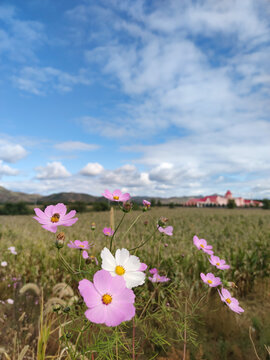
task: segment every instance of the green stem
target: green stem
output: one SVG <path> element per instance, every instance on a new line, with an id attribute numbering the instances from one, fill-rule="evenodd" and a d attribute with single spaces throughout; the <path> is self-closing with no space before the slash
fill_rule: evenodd
<path id="1" fill-rule="evenodd" d="M 66 261 L 62 255 L 61 256 L 60 252 L 58 248 L 58 258 L 66 268 L 66 269 L 72 273 L 73 274 L 75 274 L 75 272 Z"/>
<path id="2" fill-rule="evenodd" d="M 138 220 L 143 214 L 144 213 L 142 213 L 137 216 L 137 217 L 132 223 L 129 227 L 127 231 L 125 233 L 122 238 L 122 240 L 124 239 L 131 229 L 136 223 Z"/>
<path id="3" fill-rule="evenodd" d="M 152 233 L 150 237 L 136 247 L 132 248 L 133 249 L 128 249 L 128 251 L 132 251 L 137 249 L 145 245 L 154 235 L 156 231 L 156 228 L 153 233 Z"/>
<path id="4" fill-rule="evenodd" d="M 110 245 L 110 251 L 112 250 L 112 246 L 113 240 L 117 231 L 119 228 L 126 214 L 127 213 L 124 213 L 117 227 L 116 228 L 115 232 L 114 233 L 111 238 Z"/>

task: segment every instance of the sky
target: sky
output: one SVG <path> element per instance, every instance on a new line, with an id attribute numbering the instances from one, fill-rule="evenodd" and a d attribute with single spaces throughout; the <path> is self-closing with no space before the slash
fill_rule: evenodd
<path id="1" fill-rule="evenodd" d="M 106 189 L 113 190 L 118 188 L 135 196 L 196 196 L 216 193 L 223 194 L 230 189 L 234 195 L 249 198 L 270 198 L 270 4 L 268 0 L 144 0 L 26 0 L 0 0 L 0 185 L 10 190 L 43 194 L 70 191 L 99 195 Z"/>

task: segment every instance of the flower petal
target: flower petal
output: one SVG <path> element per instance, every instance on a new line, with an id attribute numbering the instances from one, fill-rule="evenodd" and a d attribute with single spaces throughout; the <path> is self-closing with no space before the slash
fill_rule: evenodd
<path id="1" fill-rule="evenodd" d="M 126 287 L 130 289 L 137 286 L 142 285 L 145 281 L 145 274 L 146 273 L 137 271 L 138 272 L 126 272 L 123 276 L 126 282 Z"/>
<path id="2" fill-rule="evenodd" d="M 89 280 L 85 279 L 84 279 L 79 282 L 79 284 L 78 289 L 83 298 L 85 303 L 86 303 L 87 307 L 91 308 L 99 305 L 102 304 L 101 296 L 100 295 L 96 290 L 93 284 Z"/>
<path id="3" fill-rule="evenodd" d="M 129 251 L 127 249 L 123 248 L 121 249 L 117 249 L 116 253 L 115 254 L 116 265 L 120 265 L 124 266 L 129 259 L 130 257 Z"/>
<path id="4" fill-rule="evenodd" d="M 108 248 L 105 247 L 101 252 L 102 263 L 101 267 L 105 270 L 110 271 L 114 271 L 116 266 L 116 262 L 115 259 L 111 253 Z"/>
<path id="5" fill-rule="evenodd" d="M 103 295 L 109 292 L 110 293 L 112 285 L 112 279 L 113 279 L 111 275 L 108 271 L 102 270 L 98 270 L 94 275 L 93 279 L 94 285 L 97 291 L 102 295 Z"/>
<path id="6" fill-rule="evenodd" d="M 92 322 L 100 324 L 105 323 L 107 315 L 106 305 L 101 304 L 99 305 L 94 307 L 87 310 L 86 310 L 85 314 L 86 318 Z"/>

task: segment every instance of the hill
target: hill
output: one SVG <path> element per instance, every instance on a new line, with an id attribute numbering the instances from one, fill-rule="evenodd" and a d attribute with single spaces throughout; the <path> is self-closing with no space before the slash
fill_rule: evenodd
<path id="1" fill-rule="evenodd" d="M 66 192 L 56 193 L 47 196 L 43 196 L 38 194 L 28 194 L 20 192 L 14 192 L 6 189 L 0 186 L 0 203 L 11 203 L 22 202 L 44 204 L 55 204 L 60 202 L 65 203 L 79 202 L 90 203 L 98 202 L 102 201 L 106 201 L 104 197 L 100 196 L 95 196 L 83 193 Z M 141 204 L 144 199 L 150 201 L 154 199 L 156 204 L 160 202 L 163 205 L 167 205 L 171 203 L 178 204 L 182 204 L 192 197 L 172 197 L 168 198 L 145 196 L 136 196 L 132 197 L 132 201 Z"/>
<path id="2" fill-rule="evenodd" d="M 0 187 L 0 203 L 8 203 L 8 202 L 12 203 L 23 202 L 32 203 L 36 203 L 42 196 L 38 194 L 28 194 L 20 192 L 15 192 L 8 190 L 1 186 Z"/>

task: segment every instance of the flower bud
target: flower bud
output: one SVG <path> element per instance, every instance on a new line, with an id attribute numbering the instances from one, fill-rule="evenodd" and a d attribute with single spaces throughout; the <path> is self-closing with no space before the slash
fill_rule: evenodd
<path id="1" fill-rule="evenodd" d="M 55 245 L 57 249 L 61 249 L 64 246 L 65 236 L 64 232 L 59 232 L 61 233 L 57 234 L 56 241 L 55 240 Z"/>
<path id="2" fill-rule="evenodd" d="M 144 220 L 144 224 L 143 222 L 144 226 L 147 226 L 149 222 L 146 220 L 145 222 Z"/>
<path id="3" fill-rule="evenodd" d="M 132 202 L 128 201 L 124 202 L 123 201 L 122 210 L 127 213 L 131 211 L 133 206 Z"/>
<path id="4" fill-rule="evenodd" d="M 96 226 L 95 222 L 92 222 L 91 225 L 91 229 L 93 232 L 96 228 Z"/>
<path id="5" fill-rule="evenodd" d="M 168 218 L 162 217 L 158 220 L 158 225 L 162 227 L 164 227 L 168 221 Z"/>

